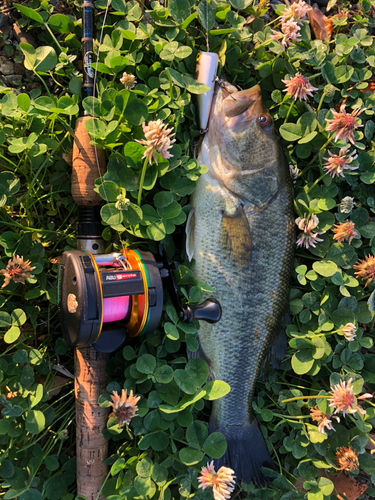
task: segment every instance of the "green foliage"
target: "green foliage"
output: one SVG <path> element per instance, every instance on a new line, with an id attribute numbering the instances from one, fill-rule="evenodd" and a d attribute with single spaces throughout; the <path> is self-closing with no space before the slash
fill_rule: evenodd
<path id="1" fill-rule="evenodd" d="M 103 32 L 99 58 L 93 64 L 98 81 L 96 96 L 83 99 L 82 108 L 94 118 L 86 123 L 92 140 L 107 151 L 107 172 L 94 188 L 104 201 L 101 211 L 108 251 L 120 249 L 117 231 L 128 245 L 155 250 L 157 241 L 172 259 L 182 251 L 171 235 L 186 222 L 190 196 L 199 177 L 208 170 L 194 159 L 194 149 L 199 136 L 195 96 L 208 89 L 194 80 L 195 62 L 198 50 L 206 50 L 207 31 L 210 50 L 219 54 L 219 71 L 231 82 L 245 89 L 259 82 L 265 104 L 273 118 L 289 163 L 299 168 L 295 184 L 295 206 L 297 217 L 317 216 L 318 244 L 297 250 L 290 294 L 291 324 L 287 327 L 288 351 L 279 371 L 257 386 L 253 409 L 279 471 L 266 470 L 273 483 L 263 490 L 241 483 L 240 498 L 322 500 L 333 495 L 333 483 L 318 471 L 338 474 L 335 452 L 341 446 L 351 446 L 358 453 L 361 473 L 375 484 L 373 459 L 364 449 L 375 420 L 374 408 L 361 401 L 366 414 L 356 413 L 337 422 L 332 418 L 333 429 L 321 433 L 309 413 L 315 407 L 327 415 L 332 412 L 327 399 L 333 385 L 352 379 L 355 395 L 375 391 L 374 332 L 375 295 L 373 282 L 368 285 L 355 274 L 354 264 L 375 253 L 374 96 L 371 80 L 375 59 L 373 36 L 373 1 L 363 0 L 354 14 L 333 18 L 334 32 L 331 42 L 311 39 L 309 24 L 303 20 L 301 41 L 284 48 L 271 31 L 280 27 L 264 3 L 247 0 L 213 1 L 171 0 L 164 6 L 155 1 L 145 16 L 137 1 L 112 0 Z M 14 5 L 20 15 L 19 26 L 37 34 L 38 48 L 23 42 L 18 45 L 26 68 L 42 86 L 27 93 L 0 87 L 0 215 L 2 224 L 0 269 L 4 269 L 14 254 L 24 257 L 34 269 L 24 283 L 11 280 L 0 297 L 1 352 L 0 357 L 0 475 L 5 499 L 36 500 L 73 500 L 75 488 L 74 430 L 69 426 L 73 417 L 73 392 L 68 378 L 54 400 L 48 400 L 55 374 L 52 366 L 61 365 L 72 371 L 72 352 L 61 338 L 57 314 L 57 268 L 55 258 L 66 249 L 74 248 L 76 209 L 70 196 L 68 155 L 79 110 L 82 75 L 80 60 L 81 16 L 77 2 L 70 2 L 71 10 L 58 13 L 50 3 L 33 1 Z M 161 326 L 146 338 L 130 342 L 112 357 L 108 369 L 112 381 L 98 403 L 108 408 L 111 391 L 126 388 L 141 396 L 138 414 L 127 428 L 110 417 L 105 434 L 110 441 L 110 476 L 102 493 L 109 498 L 212 498 L 212 491 L 198 489 L 198 475 L 203 464 L 224 454 L 227 445 L 222 434 L 207 432 L 211 401 L 225 396 L 231 388 L 224 381 L 207 381 L 208 365 L 200 359 L 187 360 L 186 349 L 198 351 L 197 323 L 184 324 L 170 302 L 166 302 Z M 358 155 L 341 176 L 331 177 L 324 168 L 329 153 L 336 154 L 346 145 L 341 140 L 334 142 L 326 124 L 344 102 L 348 114 L 355 108 L 363 109 L 353 136 Z M 168 160 L 157 153 L 155 162 L 144 163 L 143 124 L 160 119 L 173 131 L 175 140 Z M 177 274 L 183 302 L 198 303 L 211 287 L 196 280 L 191 269 L 181 263 Z M 307 77 L 317 89 L 307 101 L 295 101 L 284 93 L 286 75 L 293 77 L 297 71 Z M 353 221 L 356 233 L 350 242 L 333 240 L 335 225 Z M 138 79 L 134 88 L 125 89 L 120 79 L 125 71 Z M 356 326 L 356 338 L 348 343 L 341 329 L 350 323 Z M 355 198 L 352 212 L 343 213 L 339 204 L 344 197 Z M 98 29 L 102 28 L 105 1 L 96 1 Z M 141 201 L 137 203 L 143 167 L 145 171 Z M 275 15 L 281 15 L 286 6 L 275 5 Z M 302 480 L 304 491 L 296 489 Z"/>

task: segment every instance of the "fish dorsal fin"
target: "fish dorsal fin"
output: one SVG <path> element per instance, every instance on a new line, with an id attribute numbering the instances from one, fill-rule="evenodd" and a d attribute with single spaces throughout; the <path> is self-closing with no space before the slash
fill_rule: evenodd
<path id="1" fill-rule="evenodd" d="M 195 210 L 191 209 L 189 213 L 185 230 L 186 236 L 186 253 L 189 261 L 191 261 L 193 257 L 194 253 L 194 243 L 195 221 Z"/>

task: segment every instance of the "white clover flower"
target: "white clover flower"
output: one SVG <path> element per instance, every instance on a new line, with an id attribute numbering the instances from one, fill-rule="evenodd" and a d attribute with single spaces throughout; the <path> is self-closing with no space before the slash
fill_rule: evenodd
<path id="1" fill-rule="evenodd" d="M 137 81 L 135 76 L 131 74 L 126 74 L 128 73 L 124 72 L 122 77 L 120 80 L 120 82 L 124 85 L 125 89 L 126 89 L 130 90 L 134 88 L 137 82 Z"/>
<path id="2" fill-rule="evenodd" d="M 117 200 L 115 204 L 115 208 L 121 211 L 128 210 L 129 204 L 130 204 L 130 200 L 129 199 L 125 197 L 125 195 L 121 193 L 121 194 L 117 196 Z"/>
<path id="3" fill-rule="evenodd" d="M 340 203 L 340 212 L 348 214 L 351 213 L 354 207 L 354 198 L 352 197 L 347 196 L 343 198 Z"/>

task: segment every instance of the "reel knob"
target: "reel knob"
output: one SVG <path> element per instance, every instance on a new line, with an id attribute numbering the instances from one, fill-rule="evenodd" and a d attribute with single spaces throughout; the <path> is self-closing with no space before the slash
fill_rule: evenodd
<path id="1" fill-rule="evenodd" d="M 206 300 L 200 304 L 192 306 L 187 305 L 183 307 L 183 321 L 190 322 L 194 320 L 203 320 L 209 323 L 215 323 L 219 321 L 221 317 L 222 311 L 221 307 L 218 301 L 212 298 Z"/>

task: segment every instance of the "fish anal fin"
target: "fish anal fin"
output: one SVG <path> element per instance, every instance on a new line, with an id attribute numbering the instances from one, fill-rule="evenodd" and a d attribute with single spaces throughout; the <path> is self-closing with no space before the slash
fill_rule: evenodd
<path id="1" fill-rule="evenodd" d="M 194 243 L 195 221 L 195 210 L 191 209 L 189 213 L 185 230 L 186 236 L 186 253 L 189 261 L 191 261 L 193 257 L 194 253 Z"/>
<path id="2" fill-rule="evenodd" d="M 243 207 L 241 204 L 233 215 L 228 215 L 223 211 L 222 219 L 225 233 L 226 233 L 226 242 L 229 253 L 231 257 L 234 261 L 238 269 L 242 270 L 247 268 L 251 261 L 252 244 L 249 224 Z"/>
<path id="3" fill-rule="evenodd" d="M 199 334 L 198 334 L 197 338 L 199 345 L 197 351 L 193 351 L 187 350 L 187 353 L 188 359 L 194 359 L 199 358 L 206 362 L 209 368 L 209 372 L 208 377 L 206 382 L 208 382 L 216 379 L 215 373 L 214 373 L 212 368 L 212 364 L 210 360 L 204 351 L 199 338 Z"/>
<path id="4" fill-rule="evenodd" d="M 284 358 L 286 354 L 288 343 L 287 337 L 285 332 L 286 326 L 291 323 L 291 319 L 289 313 L 285 312 L 283 320 L 281 323 L 278 331 L 267 351 L 260 368 L 258 379 L 262 381 L 266 381 L 270 376 L 274 372 L 279 369 L 281 362 Z"/>

